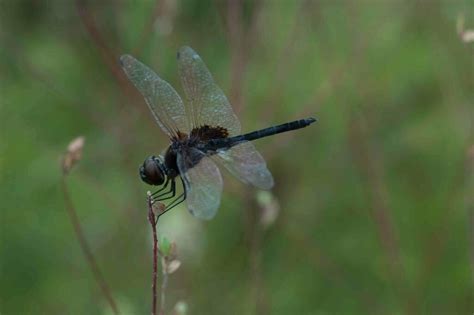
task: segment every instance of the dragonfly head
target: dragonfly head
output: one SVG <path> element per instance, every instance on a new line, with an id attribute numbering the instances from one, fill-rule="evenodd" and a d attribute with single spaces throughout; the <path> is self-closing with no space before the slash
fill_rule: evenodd
<path id="1" fill-rule="evenodd" d="M 154 156 L 150 156 L 145 160 L 139 170 L 140 176 L 142 180 L 146 183 L 150 185 L 161 185 L 165 182 L 166 172 L 165 167 L 162 161 L 158 157 Z"/>

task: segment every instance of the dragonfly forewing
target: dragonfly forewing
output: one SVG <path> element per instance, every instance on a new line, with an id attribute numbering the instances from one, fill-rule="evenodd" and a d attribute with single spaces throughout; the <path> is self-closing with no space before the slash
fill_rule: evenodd
<path id="1" fill-rule="evenodd" d="M 162 79 L 151 69 L 130 55 L 123 55 L 120 59 L 123 68 L 128 77 L 144 97 L 155 119 L 164 132 L 171 138 L 176 136 L 178 131 L 189 133 L 189 125 L 182 99 L 171 85 Z"/>
<path id="2" fill-rule="evenodd" d="M 200 127 L 204 125 L 208 125 L 214 127 L 225 127 L 231 136 L 240 134 L 241 128 L 240 123 L 231 106 L 227 98 L 219 86 L 215 83 L 211 74 L 202 60 L 196 52 L 190 47 L 184 46 L 178 52 L 178 70 L 186 97 L 186 104 L 189 117 L 192 127 Z"/>

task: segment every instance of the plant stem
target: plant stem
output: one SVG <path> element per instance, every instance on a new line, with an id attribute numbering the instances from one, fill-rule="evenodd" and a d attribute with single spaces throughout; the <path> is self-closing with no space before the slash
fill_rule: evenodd
<path id="1" fill-rule="evenodd" d="M 77 239 L 78 239 L 81 249 L 90 268 L 96 281 L 101 289 L 103 294 L 111 308 L 114 314 L 119 314 L 119 311 L 106 282 L 99 268 L 91 249 L 90 248 L 84 235 L 77 213 L 73 204 L 70 196 L 66 178 L 66 174 L 62 176 L 61 186 L 67 210 Z"/>
<path id="2" fill-rule="evenodd" d="M 163 270 L 163 279 L 161 289 L 161 300 L 160 315 L 164 315 L 165 303 L 165 296 L 168 280 L 168 275 L 166 270 L 164 268 Z"/>
<path id="3" fill-rule="evenodd" d="M 157 222 L 155 219 L 155 215 L 153 211 L 152 204 L 152 197 L 149 195 L 147 199 L 148 203 L 148 219 L 150 223 L 152 228 L 153 240 L 153 261 L 152 284 L 152 310 L 151 314 L 156 315 L 157 295 L 157 289 L 156 285 L 157 281 L 158 251 L 158 245 L 157 232 L 156 228 Z"/>

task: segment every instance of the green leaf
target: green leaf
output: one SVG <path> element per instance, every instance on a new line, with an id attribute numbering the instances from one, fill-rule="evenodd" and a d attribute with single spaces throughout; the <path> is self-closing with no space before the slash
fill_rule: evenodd
<path id="1" fill-rule="evenodd" d="M 171 246 L 171 242 L 165 237 L 161 237 L 159 243 L 159 248 L 162 255 L 167 256 L 170 254 Z"/>

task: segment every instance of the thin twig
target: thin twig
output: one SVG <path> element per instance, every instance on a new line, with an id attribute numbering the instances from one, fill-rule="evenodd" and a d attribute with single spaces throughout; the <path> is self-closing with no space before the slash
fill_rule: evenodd
<path id="1" fill-rule="evenodd" d="M 162 272 L 163 278 L 161 289 L 161 302 L 160 311 L 160 315 L 164 315 L 165 305 L 166 290 L 168 282 L 168 274 L 165 269 L 164 267 Z"/>
<path id="2" fill-rule="evenodd" d="M 262 106 L 258 116 L 264 119 L 269 119 L 268 114 L 274 112 L 275 105 L 282 99 L 282 93 L 285 89 L 285 84 L 288 84 L 288 73 L 292 65 L 293 65 L 292 60 L 298 60 L 295 56 L 295 44 L 299 33 L 301 33 L 301 29 L 302 21 L 304 21 L 304 13 L 308 11 L 306 0 L 299 4 L 299 8 L 296 10 L 292 20 L 292 26 L 289 27 L 290 31 L 289 31 L 282 49 L 278 54 L 277 62 L 274 64 L 275 68 L 275 73 L 273 76 L 273 82 L 271 85 L 271 90 L 266 94 L 266 99 L 261 103 L 266 105 Z"/>
<path id="3" fill-rule="evenodd" d="M 156 1 L 153 9 L 145 26 L 140 35 L 138 42 L 135 46 L 133 50 L 133 54 L 136 55 L 140 55 L 141 52 L 146 43 L 148 42 L 150 37 L 154 30 L 154 25 L 158 17 L 159 17 L 163 10 L 163 8 L 166 4 L 166 2 L 162 1 Z"/>
<path id="4" fill-rule="evenodd" d="M 424 247 L 424 252 L 423 267 L 419 276 L 415 287 L 420 288 L 432 278 L 435 269 L 442 258 L 446 256 L 447 245 L 449 245 L 449 240 L 444 236 L 450 233 L 450 226 L 446 224 L 452 217 L 454 212 L 458 209 L 459 193 L 459 187 L 468 187 L 466 191 L 474 191 L 474 182 L 472 177 L 474 169 L 474 144 L 472 147 L 467 149 L 466 156 L 463 161 L 454 163 L 457 169 L 455 174 L 451 182 L 450 188 L 447 192 L 447 205 L 432 229 L 431 235 L 428 239 L 427 243 Z M 468 212 L 474 210 L 474 200 L 471 195 L 466 198 Z M 471 209 L 469 209 L 469 202 L 471 202 Z M 473 282 L 474 280 L 474 271 L 473 273 Z M 469 221 L 473 223 L 474 221 Z"/>
<path id="5" fill-rule="evenodd" d="M 92 113 L 87 111 L 88 105 L 80 99 L 82 98 L 72 97 L 65 92 L 65 86 L 63 85 L 37 63 L 31 61 L 25 53 L 27 50 L 24 45 L 15 38 L 11 37 L 2 37 L 3 44 L 2 49 L 5 53 L 7 58 L 7 62 L 18 68 L 26 76 L 31 80 L 42 86 L 53 96 L 61 99 L 61 104 L 79 109 L 81 110 L 82 115 L 95 124 L 99 126 L 103 123 L 103 118 L 96 115 L 96 112 Z"/>
<path id="6" fill-rule="evenodd" d="M 156 315 L 157 295 L 157 289 L 156 282 L 157 284 L 158 249 L 158 242 L 156 226 L 157 224 L 153 210 L 153 205 L 152 196 L 148 195 L 147 199 L 148 205 L 148 219 L 152 228 L 153 240 L 153 261 L 152 284 L 152 310 L 151 314 Z"/>
<path id="7" fill-rule="evenodd" d="M 253 5 L 253 9 L 249 27 L 245 28 L 243 16 L 243 1 L 239 0 L 229 0 L 227 4 L 227 13 L 226 17 L 227 31 L 227 35 L 229 43 L 231 56 L 231 67 L 230 71 L 231 81 L 230 91 L 229 95 L 234 109 L 237 113 L 242 109 L 244 102 L 244 95 L 242 92 L 245 76 L 251 53 L 256 45 L 259 31 L 259 23 L 263 5 L 261 0 L 255 1 Z"/>
<path id="8" fill-rule="evenodd" d="M 403 284 L 406 280 L 406 276 L 402 262 L 398 237 L 398 231 L 395 223 L 393 220 L 393 210 L 389 203 L 390 195 L 385 179 L 382 154 L 371 144 L 369 132 L 370 128 L 364 118 L 365 116 L 360 115 L 351 119 L 349 127 L 349 139 L 353 156 L 356 163 L 368 184 L 371 203 L 371 215 L 376 227 L 376 233 L 388 264 L 391 278 L 393 279 L 394 287 L 398 294 L 400 300 L 406 301 L 405 308 L 406 314 L 415 314 L 417 307 L 416 303 L 409 294 Z"/>
<path id="9" fill-rule="evenodd" d="M 400 258 L 398 240 L 395 226 L 391 216 L 392 210 L 389 204 L 389 196 L 388 189 L 384 181 L 383 163 L 381 153 L 372 146 L 369 139 L 368 128 L 364 123 L 364 118 L 360 116 L 356 116 L 350 122 L 350 137 L 349 141 L 352 145 L 351 147 L 354 158 L 360 170 L 369 183 L 371 202 L 372 200 L 372 216 L 377 225 L 377 235 L 386 253 L 387 259 L 393 273 L 392 276 L 397 279 L 400 275 Z"/>
<path id="10" fill-rule="evenodd" d="M 243 84 L 251 52 L 257 43 L 259 23 L 262 6 L 262 1 L 255 1 L 251 18 L 250 24 L 247 29 L 244 24 L 242 15 L 243 5 L 242 1 L 235 1 L 229 0 L 228 5 L 227 18 L 229 43 L 231 48 L 232 60 L 231 72 L 232 82 L 230 95 L 233 103 L 234 108 L 238 113 L 242 108 L 244 103 Z M 261 252 L 263 233 L 260 223 L 260 212 L 254 212 L 256 206 L 255 201 L 251 198 L 246 197 L 246 201 L 248 212 L 248 221 L 245 223 L 249 231 L 249 261 L 251 269 L 252 285 L 252 290 L 251 295 L 254 300 L 256 314 L 264 314 L 268 313 L 268 304 L 266 300 L 261 268 Z M 252 194 L 246 194 L 247 197 Z"/>
<path id="11" fill-rule="evenodd" d="M 281 231 L 285 237 L 291 242 L 288 248 L 289 251 L 287 257 L 296 257 L 302 253 L 305 253 L 305 259 L 309 266 L 322 277 L 328 279 L 332 286 L 348 291 L 354 292 L 351 298 L 358 303 L 363 304 L 366 309 L 364 313 L 369 314 L 374 313 L 374 300 L 365 290 L 359 290 L 358 284 L 347 280 L 348 278 L 348 271 L 327 251 L 318 244 L 316 240 L 305 234 L 305 228 L 291 220 L 284 218 L 278 218 L 276 230 Z M 282 216 L 289 215 L 282 211 Z M 312 228 L 317 229 L 318 227 L 312 224 Z M 286 261 L 294 262 L 292 258 Z"/>
<path id="12" fill-rule="evenodd" d="M 230 47 L 231 57 L 231 78 L 230 97 L 235 111 L 238 112 L 242 109 L 244 101 L 243 86 L 247 67 L 252 49 L 256 45 L 260 15 L 262 7 L 262 1 L 256 1 L 254 4 L 250 26 L 246 29 L 244 25 L 243 16 L 243 2 L 239 0 L 229 0 L 227 4 L 227 20 L 228 38 Z M 265 314 L 269 313 L 269 306 L 267 302 L 265 293 L 261 267 L 261 256 L 263 232 L 260 223 L 260 212 L 255 212 L 255 203 L 250 194 L 245 194 L 246 203 L 248 211 L 248 220 L 245 225 L 248 230 L 249 240 L 249 263 L 251 268 L 252 286 L 252 290 L 251 295 L 254 300 L 256 314 Z"/>
<path id="13" fill-rule="evenodd" d="M 227 8 L 227 19 L 228 35 L 231 57 L 231 65 L 230 74 L 231 78 L 230 97 L 232 103 L 235 111 L 239 112 L 242 106 L 243 100 L 242 87 L 244 74 L 246 66 L 243 44 L 243 37 L 244 31 L 242 23 L 241 0 L 229 0 Z"/>
<path id="14" fill-rule="evenodd" d="M 255 305 L 254 314 L 270 314 L 270 307 L 267 300 L 265 286 L 262 271 L 262 246 L 264 233 L 261 221 L 262 210 L 258 208 L 254 198 L 246 197 L 246 204 L 248 221 L 246 222 L 249 246 L 249 262 L 251 270 L 252 285 L 251 294 L 254 300 L 252 301 Z M 253 196 L 249 193 L 244 196 Z"/>
<path id="15" fill-rule="evenodd" d="M 406 274 L 401 256 L 398 227 L 393 219 L 394 210 L 390 202 L 390 192 L 386 182 L 386 177 L 384 165 L 384 157 L 382 153 L 372 141 L 372 122 L 363 107 L 357 106 L 354 111 L 348 125 L 349 134 L 348 139 L 355 163 L 364 178 L 368 183 L 368 194 L 371 204 L 370 214 L 375 225 L 375 232 L 379 241 L 387 263 L 394 290 L 403 306 L 406 314 L 416 314 L 419 307 L 416 300 L 406 286 Z M 351 59 L 346 68 L 357 76 L 359 69 L 357 65 L 368 64 L 366 52 L 370 44 L 374 42 L 382 33 L 383 27 L 373 29 L 363 37 L 354 38 L 351 47 Z M 347 14 L 350 24 L 355 25 L 360 13 L 351 3 L 347 3 Z M 370 100 L 369 91 L 366 86 L 359 85 L 357 89 L 360 99 Z M 343 76 L 340 72 L 336 77 Z"/>
<path id="16" fill-rule="evenodd" d="M 102 34 L 97 26 L 94 16 L 91 13 L 87 5 L 85 0 L 75 0 L 76 4 L 77 11 L 80 17 L 82 22 L 93 42 L 96 46 L 104 63 L 106 64 L 110 71 L 117 81 L 121 88 L 121 90 L 125 91 L 127 94 L 131 94 L 131 87 L 125 78 L 124 74 L 120 68 L 118 62 L 118 55 L 106 42 Z"/>
<path id="17" fill-rule="evenodd" d="M 467 206 L 468 213 L 469 219 L 468 226 L 469 224 L 468 232 L 468 236 L 470 244 L 469 249 L 470 264 L 471 270 L 471 279 L 473 284 L 474 282 L 474 202 L 471 201 Z"/>
<path id="18" fill-rule="evenodd" d="M 67 174 L 63 174 L 61 184 L 61 186 L 67 210 L 77 238 L 80 244 L 81 249 L 85 256 L 87 262 L 92 272 L 96 282 L 97 282 L 103 294 L 111 308 L 114 314 L 119 314 L 119 311 L 108 286 L 100 270 L 93 254 L 89 246 L 85 237 L 76 211 L 71 199 L 68 187 L 66 178 Z"/>
<path id="19" fill-rule="evenodd" d="M 470 121 L 469 136 L 468 143 L 466 152 L 465 173 L 465 178 L 466 194 L 465 198 L 466 208 L 468 216 L 468 227 L 469 253 L 471 272 L 471 279 L 474 284 L 474 194 L 471 193 L 474 191 L 474 117 L 470 111 Z"/>

